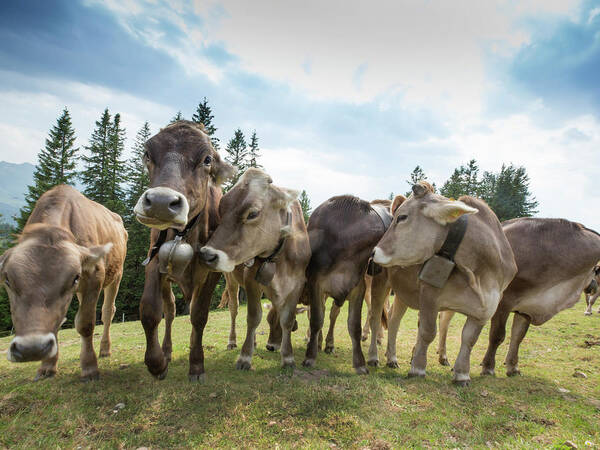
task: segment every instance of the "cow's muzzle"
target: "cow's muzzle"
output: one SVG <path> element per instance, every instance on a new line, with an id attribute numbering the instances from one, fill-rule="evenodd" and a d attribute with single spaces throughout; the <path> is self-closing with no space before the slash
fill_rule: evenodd
<path id="1" fill-rule="evenodd" d="M 234 270 L 235 266 L 233 262 L 226 253 L 220 250 L 215 249 L 209 246 L 203 246 L 199 251 L 199 255 L 201 259 L 205 264 L 214 269 L 218 271 L 225 272 L 230 272 Z"/>
<path id="2" fill-rule="evenodd" d="M 140 197 L 134 209 L 137 220 L 143 224 L 152 228 L 163 229 L 170 228 L 183 229 L 187 222 L 187 218 L 189 210 L 189 205 L 185 196 L 176 190 L 166 187 L 157 187 L 146 190 Z"/>
<path id="3" fill-rule="evenodd" d="M 55 356 L 57 351 L 57 343 L 55 335 L 51 332 L 46 334 L 34 334 L 23 336 L 16 336 L 11 343 L 7 355 L 7 359 L 12 362 L 23 362 L 43 360 Z"/>

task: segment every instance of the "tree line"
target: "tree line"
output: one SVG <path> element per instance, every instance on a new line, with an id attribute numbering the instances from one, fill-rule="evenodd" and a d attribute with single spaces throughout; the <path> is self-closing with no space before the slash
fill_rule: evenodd
<path id="1" fill-rule="evenodd" d="M 76 136 L 69 112 L 66 107 L 50 130 L 43 149 L 39 153 L 32 184 L 28 186 L 24 205 L 15 218 L 17 225 L 12 227 L 0 219 L 0 254 L 15 243 L 11 236 L 22 230 L 38 198 L 46 191 L 59 184 L 74 185 L 79 182 L 85 195 L 121 215 L 129 235 L 127 256 L 124 267 L 124 273 L 116 303 L 116 318 L 137 319 L 139 312 L 139 300 L 143 290 L 144 272 L 142 261 L 146 258 L 150 240 L 149 228 L 139 223 L 133 213 L 134 206 L 149 184 L 148 174 L 142 162 L 146 142 L 152 135 L 149 123 L 145 122 L 134 137 L 129 160 L 124 159 L 125 141 L 125 130 L 119 113 L 111 114 L 107 107 L 100 116 L 84 150 L 75 146 Z M 536 213 L 537 202 L 529 190 L 529 178 L 524 167 L 504 164 L 499 173 L 483 172 L 480 177 L 478 163 L 472 159 L 467 165 L 457 167 L 439 191 L 446 197 L 457 198 L 464 194 L 479 197 L 486 201 L 502 221 L 516 217 L 530 216 Z M 237 176 L 223 187 L 225 191 L 230 189 L 248 167 L 261 167 L 259 141 L 254 129 L 248 142 L 241 128 L 237 128 L 224 148 L 225 159 L 238 168 Z M 214 116 L 207 99 L 203 98 L 190 119 L 204 126 L 214 148 L 220 149 L 220 141 L 215 134 Z M 12 328 L 8 298 L 5 290 L 0 288 L 0 332 Z M 310 217 L 311 205 L 307 193 L 303 189 L 299 198 L 306 223 Z M 417 165 L 406 182 L 411 185 L 427 178 L 423 169 Z M 186 309 L 181 292 L 175 287 L 177 313 L 181 315 Z M 216 307 L 224 288 L 223 277 L 214 292 L 211 307 Z M 72 325 L 77 309 L 76 302 L 72 302 L 67 315 L 67 326 Z M 170 124 L 185 119 L 180 110 L 172 117 Z"/>

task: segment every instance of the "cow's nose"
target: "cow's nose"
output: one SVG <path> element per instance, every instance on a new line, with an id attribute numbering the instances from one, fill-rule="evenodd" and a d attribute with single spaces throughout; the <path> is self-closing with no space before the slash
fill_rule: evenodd
<path id="1" fill-rule="evenodd" d="M 145 212 L 151 215 L 158 213 L 165 213 L 167 212 L 173 215 L 177 215 L 183 207 L 183 195 L 173 190 L 169 192 L 163 192 L 165 191 L 157 192 L 152 190 L 148 190 L 143 195 L 143 203 Z"/>
<path id="2" fill-rule="evenodd" d="M 218 255 L 215 251 L 208 247 L 202 247 L 200 250 L 200 256 L 202 260 L 206 263 L 210 265 L 215 265 L 218 261 Z"/>
<path id="3" fill-rule="evenodd" d="M 13 362 L 24 362 L 41 360 L 53 356 L 56 352 L 56 337 L 51 333 L 41 335 L 16 336 L 10 344 L 8 355 L 8 359 Z"/>

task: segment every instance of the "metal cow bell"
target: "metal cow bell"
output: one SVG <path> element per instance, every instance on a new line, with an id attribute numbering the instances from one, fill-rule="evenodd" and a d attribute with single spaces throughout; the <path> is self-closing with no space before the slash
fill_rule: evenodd
<path id="1" fill-rule="evenodd" d="M 435 255 L 424 263 L 419 273 L 419 279 L 437 288 L 442 288 L 445 284 L 452 272 L 455 266 L 455 262 L 439 255 Z"/>
<path id="2" fill-rule="evenodd" d="M 174 277 L 181 277 L 192 259 L 194 254 L 193 248 L 190 244 L 183 242 L 181 237 L 177 236 L 174 240 L 168 241 L 161 245 L 158 253 L 159 265 L 159 269 L 160 273 L 167 274 Z"/>

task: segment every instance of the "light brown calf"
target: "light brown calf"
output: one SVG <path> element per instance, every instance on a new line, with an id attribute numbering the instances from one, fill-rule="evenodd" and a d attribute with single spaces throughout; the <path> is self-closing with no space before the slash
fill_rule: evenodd
<path id="1" fill-rule="evenodd" d="M 127 246 L 127 235 L 120 217 L 99 204 L 88 199 L 70 186 L 60 185 L 41 196 L 24 228 L 17 245 L 0 256 L 0 278 L 9 295 L 12 319 L 16 336 L 12 341 L 8 351 L 8 359 L 13 362 L 43 361 L 35 379 L 54 376 L 57 370 L 58 353 L 57 334 L 66 314 L 74 294 L 79 298 L 79 307 L 74 324 L 81 337 L 81 351 L 80 360 L 83 380 L 97 379 L 99 375 L 97 361 L 93 346 L 93 334 L 96 318 L 96 306 L 100 291 L 104 289 L 104 299 L 102 313 L 104 328 L 100 346 L 100 356 L 110 356 L 110 325 L 115 312 L 114 302 L 119 288 Z"/>
<path id="2" fill-rule="evenodd" d="M 273 310 L 277 312 L 282 331 L 281 356 L 283 367 L 294 367 L 294 360 L 291 342 L 291 334 L 295 321 L 296 306 L 305 283 L 305 271 L 310 258 L 310 246 L 301 208 L 297 198 L 298 192 L 274 186 L 270 177 L 261 170 L 251 168 L 244 173 L 236 184 L 221 200 L 220 207 L 221 222 L 206 245 L 200 249 L 200 255 L 204 262 L 215 270 L 233 274 L 237 281 L 247 293 L 248 305 L 246 338 L 235 368 L 242 370 L 250 370 L 255 344 L 255 332 L 262 316 L 261 298 L 263 291 L 273 304 Z M 230 296 L 236 295 L 230 291 Z"/>
<path id="3" fill-rule="evenodd" d="M 396 296 L 405 306 L 420 310 L 417 342 L 414 348 L 409 376 L 425 376 L 428 345 L 435 339 L 438 313 L 441 309 L 460 312 L 468 316 L 462 334 L 461 349 L 454 368 L 454 382 L 460 385 L 467 385 L 470 381 L 470 353 L 484 325 L 494 314 L 504 291 L 516 273 L 517 269 L 511 248 L 496 216 L 484 202 L 465 196 L 456 202 L 436 194 L 425 182 L 413 186 L 413 194 L 406 200 L 397 197 L 392 206 L 394 221 L 375 248 L 373 260 L 388 269 L 389 279 Z M 449 233 L 450 225 L 466 214 L 470 214 L 464 237 L 454 257 L 455 267 L 442 287 L 436 287 L 431 283 L 419 279 L 419 273 L 423 264 L 439 252 Z M 373 315 L 381 311 L 382 300 L 373 298 Z M 394 320 L 390 320 L 389 337 L 395 336 Z M 395 314 L 404 314 L 400 310 Z"/>

